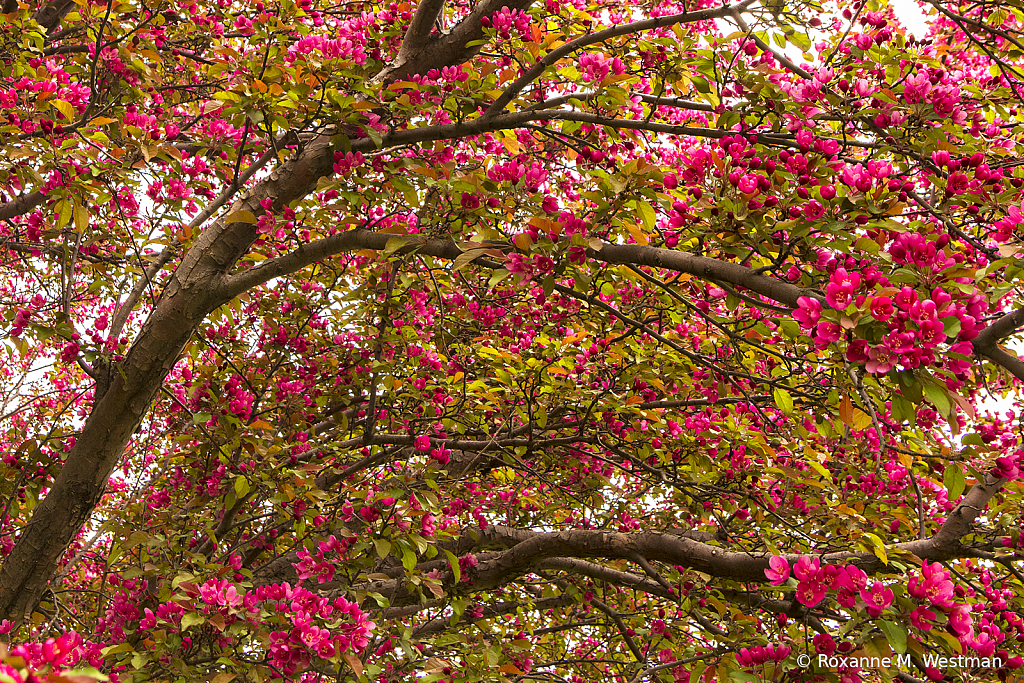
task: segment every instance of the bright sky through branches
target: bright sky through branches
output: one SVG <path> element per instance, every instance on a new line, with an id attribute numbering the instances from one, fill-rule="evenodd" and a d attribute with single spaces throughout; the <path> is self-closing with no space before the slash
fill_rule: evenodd
<path id="1" fill-rule="evenodd" d="M 915 0 L 892 0 L 892 4 L 894 11 L 900 22 L 906 29 L 911 34 L 918 38 L 922 38 L 926 32 L 927 28 L 927 16 L 925 12 Z"/>

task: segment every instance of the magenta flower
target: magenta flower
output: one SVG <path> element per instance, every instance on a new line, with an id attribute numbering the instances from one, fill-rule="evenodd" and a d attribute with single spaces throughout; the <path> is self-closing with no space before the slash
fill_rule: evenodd
<path id="1" fill-rule="evenodd" d="M 1020 472 L 1016 464 L 1016 460 L 1012 457 L 1006 456 L 997 457 L 993 473 L 1000 477 L 1011 481 L 1019 478 Z"/>
<path id="2" fill-rule="evenodd" d="M 799 558 L 794 568 L 794 573 L 798 579 L 805 580 L 815 580 L 821 568 L 819 558 L 804 555 Z"/>
<path id="3" fill-rule="evenodd" d="M 831 277 L 831 281 L 826 287 L 826 302 L 832 307 L 838 310 L 843 310 L 852 302 L 854 294 L 859 287 L 861 282 L 860 274 L 854 273 L 849 273 L 843 268 L 838 268 Z"/>
<path id="4" fill-rule="evenodd" d="M 943 323 L 937 320 L 925 320 L 920 325 L 919 336 L 922 344 L 929 347 L 934 346 L 945 341 L 946 336 Z"/>
<path id="5" fill-rule="evenodd" d="M 815 200 L 811 200 L 804 206 L 804 215 L 807 220 L 815 220 L 821 217 L 824 213 L 825 209 L 821 202 Z"/>
<path id="6" fill-rule="evenodd" d="M 923 631 L 927 631 L 931 629 L 936 618 L 936 613 L 922 606 L 918 606 L 910 615 L 910 619 L 913 626 Z"/>
<path id="7" fill-rule="evenodd" d="M 973 620 L 970 613 L 970 608 L 962 605 L 957 605 L 949 614 L 949 626 L 962 640 L 972 638 L 974 633 L 973 624 Z"/>
<path id="8" fill-rule="evenodd" d="M 816 327 L 817 336 L 815 342 L 819 348 L 823 348 L 829 344 L 839 340 L 842 332 L 842 328 L 837 323 L 825 321 L 820 321 Z"/>
<path id="9" fill-rule="evenodd" d="M 758 174 L 748 174 L 743 176 L 739 179 L 737 187 L 738 187 L 739 191 L 745 194 L 753 194 L 758 192 Z"/>
<path id="10" fill-rule="evenodd" d="M 932 604 L 944 607 L 951 605 L 954 592 L 954 587 L 945 568 L 938 564 L 925 561 L 921 569 L 922 576 L 920 581 L 916 576 L 912 578 L 908 585 L 908 592 L 917 599 L 927 599 Z"/>
<path id="11" fill-rule="evenodd" d="M 895 310 L 892 304 L 892 300 L 887 296 L 878 296 L 872 298 L 869 308 L 872 317 L 881 322 L 885 322 L 891 317 Z"/>
<path id="12" fill-rule="evenodd" d="M 803 328 L 811 328 L 820 320 L 822 308 L 820 302 L 814 298 L 805 296 L 798 298 L 797 302 L 800 307 L 793 312 L 793 318 L 799 322 Z"/>
<path id="13" fill-rule="evenodd" d="M 816 605 L 824 599 L 826 592 L 824 585 L 821 582 L 812 580 L 804 580 L 799 582 L 796 593 L 797 599 L 800 603 L 808 607 L 812 607 Z"/>
<path id="14" fill-rule="evenodd" d="M 846 356 L 851 363 L 864 364 L 869 360 L 869 353 L 868 342 L 863 339 L 858 339 L 853 341 L 847 349 Z"/>
<path id="15" fill-rule="evenodd" d="M 769 567 L 764 570 L 765 575 L 773 585 L 779 585 L 785 583 L 788 579 L 790 575 L 790 566 L 788 562 L 784 557 L 778 556 L 772 556 L 769 561 Z"/>
<path id="16" fill-rule="evenodd" d="M 415 446 L 416 450 L 421 451 L 429 451 L 431 448 L 430 437 L 426 435 L 422 435 L 415 438 Z"/>
<path id="17" fill-rule="evenodd" d="M 895 359 L 893 353 L 883 345 L 872 347 L 869 351 L 869 359 L 865 365 L 866 370 L 873 374 L 884 374 L 891 370 L 894 365 Z"/>
<path id="18" fill-rule="evenodd" d="M 989 657 L 995 653 L 997 643 L 988 632 L 982 632 L 972 641 L 971 646 L 983 657 Z"/>
<path id="19" fill-rule="evenodd" d="M 862 589 L 860 593 L 860 598 L 866 603 L 868 614 L 874 618 L 879 616 L 883 610 L 887 608 L 892 604 L 893 598 L 893 592 L 880 582 L 876 580 L 870 589 Z"/>
<path id="20" fill-rule="evenodd" d="M 837 578 L 837 583 L 844 588 L 858 592 L 867 586 L 867 575 L 864 571 L 853 565 L 846 565 Z"/>
<path id="21" fill-rule="evenodd" d="M 946 189 L 949 194 L 962 194 L 968 190 L 970 179 L 966 174 L 961 172 L 957 172 L 950 175 L 947 181 Z"/>
<path id="22" fill-rule="evenodd" d="M 830 656 L 836 651 L 837 645 L 831 635 L 825 633 L 815 635 L 812 641 L 816 652 Z"/>

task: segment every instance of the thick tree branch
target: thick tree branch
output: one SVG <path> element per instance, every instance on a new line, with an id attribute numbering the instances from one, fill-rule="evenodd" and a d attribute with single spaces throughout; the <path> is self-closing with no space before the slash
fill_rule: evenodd
<path id="1" fill-rule="evenodd" d="M 47 195 L 40 191 L 35 191 L 22 196 L 0 205 L 0 220 L 7 220 L 27 213 L 44 202 Z"/>
<path id="2" fill-rule="evenodd" d="M 396 63 L 406 63 L 428 43 L 436 19 L 444 7 L 445 0 L 421 0 L 417 6 L 415 13 L 403 38 L 402 45 L 396 59 Z"/>
<path id="3" fill-rule="evenodd" d="M 481 617 L 470 617 L 464 614 L 455 626 L 462 626 L 516 612 L 523 609 L 534 611 L 543 611 L 563 607 L 574 604 L 578 599 L 574 596 L 564 594 L 547 598 L 539 599 L 533 602 L 507 601 L 483 607 Z M 451 617 L 442 617 L 433 619 L 413 629 L 412 638 L 426 638 L 452 629 Z"/>
<path id="4" fill-rule="evenodd" d="M 421 20 L 419 7 L 406 36 L 417 26 L 412 47 L 407 50 L 404 44 L 398 58 L 373 80 L 379 84 L 400 80 L 414 74 L 424 74 L 431 69 L 438 69 L 463 63 L 482 49 L 482 44 L 469 46 L 470 43 L 483 40 L 485 36 L 481 20 L 506 6 L 511 10 L 526 10 L 534 0 L 485 0 L 479 3 L 447 34 L 430 36 L 423 42 L 422 27 L 416 21 L 423 21 L 436 8 L 430 23 L 444 5 L 436 0 L 425 0 L 428 4 L 423 9 L 423 19 Z"/>
<path id="5" fill-rule="evenodd" d="M 1013 334 L 1024 325 L 1024 308 L 1020 308 L 1005 315 L 981 330 L 973 342 L 974 350 L 1007 369 L 1019 380 L 1024 381 L 1024 361 L 1012 355 L 998 346 L 1000 341 Z"/>
<path id="6" fill-rule="evenodd" d="M 41 26 L 49 32 L 57 28 L 62 20 L 71 10 L 75 5 L 74 0 L 54 0 L 46 3 L 34 14 L 33 19 Z"/>

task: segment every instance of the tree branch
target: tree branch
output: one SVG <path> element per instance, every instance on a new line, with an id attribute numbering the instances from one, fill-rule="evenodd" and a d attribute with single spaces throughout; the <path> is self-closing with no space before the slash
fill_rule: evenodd
<path id="1" fill-rule="evenodd" d="M 539 77 L 548 68 L 564 57 L 584 47 L 606 41 L 615 38 L 661 27 L 731 16 L 752 4 L 754 0 L 743 0 L 737 4 L 722 7 L 655 17 L 605 29 L 573 40 L 550 51 L 504 90 L 485 112 L 484 117 L 493 116 L 500 112 L 530 83 Z"/>
<path id="2" fill-rule="evenodd" d="M 44 202 L 47 195 L 40 191 L 36 191 L 22 196 L 0 205 L 0 220 L 7 220 L 27 213 Z"/>
<path id="3" fill-rule="evenodd" d="M 416 48 L 407 50 L 404 43 L 398 58 L 372 80 L 379 84 L 400 80 L 414 74 L 423 74 L 432 69 L 437 69 L 462 63 L 481 50 L 482 44 L 468 46 L 485 38 L 482 19 L 507 6 L 511 10 L 526 10 L 534 0 L 483 0 L 447 34 L 428 36 L 424 42 L 414 41 Z M 440 10 L 441 3 L 437 0 L 423 0 L 429 4 L 423 10 L 423 20 L 419 8 L 406 35 L 417 25 L 417 37 L 421 29 L 417 24 L 417 20 L 425 21 L 425 17 L 438 5 L 430 23 Z"/>

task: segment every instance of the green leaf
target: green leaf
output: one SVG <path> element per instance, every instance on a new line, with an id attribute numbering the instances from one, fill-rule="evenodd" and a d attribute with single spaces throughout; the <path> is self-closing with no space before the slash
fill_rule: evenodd
<path id="1" fill-rule="evenodd" d="M 202 624 L 206 621 L 204 616 L 195 612 L 188 612 L 183 615 L 181 622 L 181 626 L 182 630 L 186 629 L 190 627 Z"/>
<path id="2" fill-rule="evenodd" d="M 80 234 L 84 233 L 88 227 L 89 223 L 89 215 L 88 208 L 76 201 L 73 204 L 73 211 L 72 209 L 73 220 L 76 232 Z"/>
<path id="3" fill-rule="evenodd" d="M 786 415 L 793 415 L 794 403 L 790 392 L 782 388 L 775 388 L 773 394 L 775 403 L 780 410 Z"/>
<path id="4" fill-rule="evenodd" d="M 510 271 L 503 268 L 494 271 L 488 281 L 488 287 L 492 288 L 511 275 Z"/>
<path id="5" fill-rule="evenodd" d="M 257 218 L 252 212 L 245 210 L 238 210 L 227 215 L 223 218 L 223 222 L 226 224 L 238 222 L 253 224 L 257 223 Z"/>
<path id="6" fill-rule="evenodd" d="M 100 651 L 102 656 L 106 657 L 112 654 L 117 654 L 125 652 L 132 652 L 133 650 L 132 646 L 128 643 L 120 643 L 120 644 L 104 648 Z"/>
<path id="7" fill-rule="evenodd" d="M 234 485 L 234 489 L 238 500 L 242 499 L 247 495 L 250 490 L 249 482 L 245 476 L 239 476 L 235 478 Z"/>
<path id="8" fill-rule="evenodd" d="M 406 570 L 411 571 L 414 569 L 417 563 L 417 558 L 415 553 L 410 548 L 404 548 L 402 555 L 402 563 Z"/>
<path id="9" fill-rule="evenodd" d="M 936 408 L 942 415 L 947 417 L 951 414 L 952 406 L 952 402 L 946 390 L 934 384 L 929 384 L 923 385 L 923 391 L 924 395 Z"/>
<path id="10" fill-rule="evenodd" d="M 962 494 L 966 487 L 965 476 L 962 468 L 960 464 L 955 462 L 948 462 L 943 475 L 943 483 L 948 493 L 948 499 L 955 502 Z"/>
<path id="11" fill-rule="evenodd" d="M 886 553 L 885 545 L 881 538 L 870 532 L 864 532 L 863 535 L 866 540 L 870 543 L 872 552 L 885 564 L 888 564 L 887 551 Z"/>
<path id="12" fill-rule="evenodd" d="M 404 237 L 392 237 L 387 240 L 383 253 L 385 255 L 389 255 L 408 245 L 411 241 Z"/>
<path id="13" fill-rule="evenodd" d="M 457 585 L 461 580 L 461 570 L 458 558 L 450 551 L 444 548 L 444 551 L 448 559 L 453 574 L 454 580 Z"/>
<path id="14" fill-rule="evenodd" d="M 907 633 L 905 629 L 899 625 L 892 622 L 884 621 L 880 621 L 879 626 L 887 638 L 892 649 L 898 654 L 902 654 L 906 651 L 907 643 Z"/>
<path id="15" fill-rule="evenodd" d="M 471 249 L 460 254 L 454 261 L 452 267 L 452 272 L 458 271 L 470 263 L 477 258 L 484 255 L 485 249 Z"/>
<path id="16" fill-rule="evenodd" d="M 913 424 L 916 416 L 916 412 L 912 403 L 901 395 L 893 393 L 891 397 L 891 412 L 893 417 L 901 423 L 909 423 Z"/>
<path id="17" fill-rule="evenodd" d="M 68 102 L 61 100 L 52 100 L 51 105 L 60 112 L 68 123 L 74 122 L 77 117 L 77 113 L 74 107 Z"/>
<path id="18" fill-rule="evenodd" d="M 66 200 L 62 199 L 54 206 L 54 212 L 57 216 L 57 229 L 62 228 L 67 225 L 72 216 L 72 204 Z"/>
<path id="19" fill-rule="evenodd" d="M 638 203 L 638 209 L 645 229 L 649 231 L 653 230 L 657 224 L 657 216 L 653 207 L 647 201 L 642 201 Z"/>
<path id="20" fill-rule="evenodd" d="M 377 556 L 382 559 L 386 558 L 390 553 L 392 545 L 388 540 L 379 538 L 373 540 Z"/>
<path id="21" fill-rule="evenodd" d="M 763 680 L 762 678 L 749 672 L 741 671 L 731 671 L 728 676 L 729 680 L 739 683 L 756 683 Z"/>

